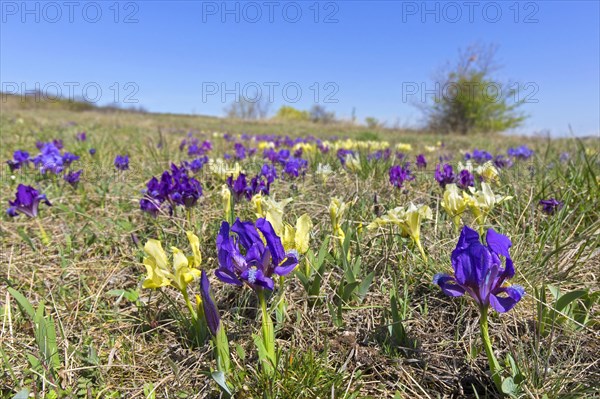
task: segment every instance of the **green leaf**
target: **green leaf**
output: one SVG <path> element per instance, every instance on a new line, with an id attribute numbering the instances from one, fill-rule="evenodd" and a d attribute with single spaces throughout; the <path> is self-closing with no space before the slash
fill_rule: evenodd
<path id="1" fill-rule="evenodd" d="M 19 292 L 12 287 L 8 287 L 7 290 L 16 300 L 20 307 L 22 312 L 28 316 L 33 320 L 35 312 L 33 307 L 29 301 Z"/>
<path id="2" fill-rule="evenodd" d="M 236 343 L 236 348 L 235 346 L 237 356 L 241 359 L 240 360 L 244 361 L 246 357 L 246 355 L 245 351 L 241 345 L 237 344 Z"/>
<path id="3" fill-rule="evenodd" d="M 517 387 L 517 386 L 514 382 L 512 377 L 506 377 L 502 382 L 502 392 L 511 396 L 512 396 L 516 393 Z"/>
<path id="4" fill-rule="evenodd" d="M 24 388 L 12 397 L 12 399 L 28 399 L 29 395 L 29 390 L 25 388 Z"/>
<path id="5" fill-rule="evenodd" d="M 362 302 L 364 299 L 375 275 L 374 271 L 373 271 L 366 276 L 360 284 L 359 288 L 358 289 L 357 295 L 359 302 Z"/>
<path id="6" fill-rule="evenodd" d="M 574 301 L 575 301 L 588 293 L 586 290 L 575 290 L 577 291 L 572 291 L 560 296 L 556 302 L 555 307 L 556 311 L 561 311 Z"/>
<path id="7" fill-rule="evenodd" d="M 17 231 L 19 235 L 31 248 L 35 253 L 36 251 L 36 249 L 31 239 L 28 234 L 27 234 L 23 228 L 18 228 Z"/>
<path id="8" fill-rule="evenodd" d="M 341 298 L 344 302 L 348 302 L 354 291 L 359 285 L 360 283 L 355 281 L 348 284 L 344 286 Z"/>
<path id="9" fill-rule="evenodd" d="M 217 371 L 210 374 L 213 379 L 224 393 L 229 394 L 227 395 L 232 396 L 232 393 L 226 381 L 225 375 L 222 371 Z"/>

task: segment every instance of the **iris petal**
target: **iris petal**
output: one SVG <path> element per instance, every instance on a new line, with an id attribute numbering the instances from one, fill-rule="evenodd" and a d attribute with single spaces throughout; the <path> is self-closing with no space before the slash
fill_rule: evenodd
<path id="1" fill-rule="evenodd" d="M 259 218 L 256 223 L 256 228 L 258 228 L 264 236 L 266 240 L 267 245 L 271 253 L 274 265 L 278 265 L 285 259 L 285 254 L 283 246 L 280 238 L 276 234 L 270 222 L 263 218 Z"/>
<path id="2" fill-rule="evenodd" d="M 298 264 L 298 259 L 296 255 L 292 253 L 288 253 L 286 258 L 279 266 L 275 267 L 274 272 L 276 274 L 282 276 L 284 276 L 288 274 L 294 270 L 294 269 Z"/>
<path id="3" fill-rule="evenodd" d="M 216 336 L 220 323 L 220 317 L 215 303 L 210 293 L 210 285 L 205 271 L 202 269 L 201 276 L 200 286 L 201 290 L 202 302 L 204 313 L 206 318 L 207 324 L 213 336 Z"/>
<path id="4" fill-rule="evenodd" d="M 507 258 L 510 257 L 509 253 L 509 249 L 512 244 L 509 238 L 506 236 L 496 232 L 494 229 L 490 228 L 487 232 L 486 239 L 487 244 L 490 250 Z"/>
<path id="5" fill-rule="evenodd" d="M 215 271 L 215 276 L 220 280 L 223 282 L 240 286 L 244 284 L 236 277 L 236 276 L 232 271 L 225 269 L 220 268 Z"/>
<path id="6" fill-rule="evenodd" d="M 433 283 L 439 285 L 442 290 L 446 295 L 454 297 L 458 297 L 464 295 L 465 291 L 460 285 L 456 284 L 456 280 L 452 277 L 445 274 L 439 273 L 434 276 Z"/>
<path id="7" fill-rule="evenodd" d="M 231 228 L 232 232 L 237 233 L 238 236 L 241 243 L 244 248 L 248 249 L 255 243 L 262 242 L 262 241 L 253 223 L 248 221 L 246 222 L 241 222 L 238 218 Z"/>
<path id="8" fill-rule="evenodd" d="M 517 285 L 513 285 L 513 286 L 501 288 L 495 292 L 490 295 L 490 304 L 497 312 L 502 313 L 506 312 L 510 310 L 521 300 L 525 293 L 522 287 Z M 506 293 L 508 295 L 505 297 L 497 296 L 502 293 Z"/>

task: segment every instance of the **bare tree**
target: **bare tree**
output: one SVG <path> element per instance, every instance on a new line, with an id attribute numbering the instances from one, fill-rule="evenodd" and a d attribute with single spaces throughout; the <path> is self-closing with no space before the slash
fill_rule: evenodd
<path id="1" fill-rule="evenodd" d="M 267 117 L 269 111 L 270 105 L 266 98 L 259 96 L 255 99 L 251 99 L 244 96 L 240 96 L 239 100 L 235 101 L 225 108 L 226 116 L 229 118 L 248 120 L 252 120 L 263 119 Z"/>

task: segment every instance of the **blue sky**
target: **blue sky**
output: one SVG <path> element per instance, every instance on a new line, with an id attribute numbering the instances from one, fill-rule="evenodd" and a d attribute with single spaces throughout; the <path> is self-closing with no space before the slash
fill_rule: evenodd
<path id="1" fill-rule="evenodd" d="M 499 82 L 512 81 L 528 86 L 519 93 L 530 100 L 521 109 L 532 117 L 518 131 L 526 134 L 548 129 L 554 135 L 566 135 L 570 124 L 577 135 L 598 135 L 600 131 L 600 11 L 599 1 L 460 2 L 384 1 L 208 2 L 192 1 L 86 2 L 39 2 L 3 1 L 0 48 L 2 90 L 11 92 L 39 88 L 53 94 L 58 87 L 63 95 L 85 96 L 102 104 L 116 101 L 124 105 L 142 105 L 150 111 L 223 115 L 224 108 L 240 94 L 255 95 L 258 86 L 264 99 L 271 101 L 271 113 L 284 104 L 306 109 L 316 101 L 340 116 L 349 119 L 354 107 L 358 121 L 368 116 L 405 126 L 417 125 L 422 119 L 415 103 L 420 102 L 424 90 L 433 90 L 435 74 L 441 66 L 456 59 L 459 49 L 474 43 L 498 44 L 497 60 L 503 67 L 495 75 Z"/>

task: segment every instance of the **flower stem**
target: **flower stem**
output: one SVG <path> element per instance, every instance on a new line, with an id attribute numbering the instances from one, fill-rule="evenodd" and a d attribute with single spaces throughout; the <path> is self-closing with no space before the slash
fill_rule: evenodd
<path id="1" fill-rule="evenodd" d="M 189 299 L 189 297 L 187 293 L 187 290 L 183 290 L 180 292 L 182 292 L 184 299 L 192 317 L 192 318 L 195 324 L 197 320 L 197 314 L 194 308 Z"/>
<path id="2" fill-rule="evenodd" d="M 481 311 L 480 322 L 480 326 L 481 336 L 483 343 L 488 359 L 488 361 L 493 380 L 498 392 L 502 393 L 502 378 L 500 374 L 501 369 L 500 365 L 493 352 L 491 340 L 489 336 L 488 319 L 488 308 L 484 307 Z"/>
<path id="3" fill-rule="evenodd" d="M 49 246 L 50 242 L 49 238 L 42 225 L 39 219 L 37 218 L 35 218 L 36 221 L 39 229 L 42 242 L 45 246 Z"/>
<path id="4" fill-rule="evenodd" d="M 418 236 L 416 239 L 415 237 L 415 243 L 419 250 L 425 262 L 427 262 L 428 259 L 425 253 L 419 238 Z"/>

